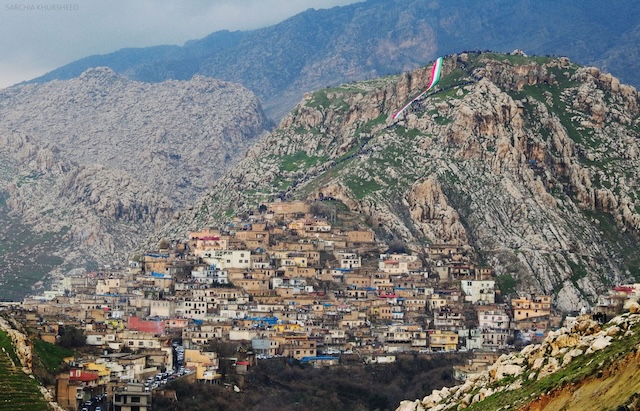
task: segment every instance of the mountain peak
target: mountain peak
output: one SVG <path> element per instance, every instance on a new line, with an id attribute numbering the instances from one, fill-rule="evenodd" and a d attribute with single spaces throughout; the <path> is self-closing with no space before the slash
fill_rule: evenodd
<path id="1" fill-rule="evenodd" d="M 78 78 L 81 80 L 95 80 L 104 81 L 118 79 L 124 79 L 126 78 L 116 73 L 115 71 L 108 67 L 96 67 L 94 68 L 90 68 L 83 72 Z"/>
<path id="2" fill-rule="evenodd" d="M 575 60 L 607 68 L 628 82 L 635 80 L 640 60 L 632 58 L 638 38 L 635 34 L 638 9 L 636 0 L 619 0 L 611 10 L 603 11 L 594 0 L 589 0 L 590 7 L 578 7 L 571 1 L 552 2 L 542 9 L 527 1 L 495 0 L 480 2 L 427 2 L 420 0 L 380 1 L 356 2 L 347 6 L 315 11 L 308 10 L 273 26 L 250 31 L 218 31 L 201 39 L 187 42 L 184 47 L 168 46 L 121 50 L 105 55 L 88 57 L 66 65 L 34 80 L 38 82 L 76 77 L 89 67 L 108 66 L 131 79 L 154 82 L 170 79 L 187 79 L 198 74 L 241 83 L 259 96 L 273 119 L 281 119 L 295 104 L 306 91 L 350 81 L 367 79 L 416 68 L 437 56 L 479 47 L 504 51 L 520 48 L 531 54 L 567 55 Z M 500 16 L 500 24 L 494 24 L 496 16 Z"/>

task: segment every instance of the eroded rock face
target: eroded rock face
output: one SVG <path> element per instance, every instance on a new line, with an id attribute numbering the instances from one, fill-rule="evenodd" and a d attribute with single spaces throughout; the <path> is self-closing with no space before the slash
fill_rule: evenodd
<path id="1" fill-rule="evenodd" d="M 519 291 L 555 294 L 554 305 L 563 310 L 575 310 L 591 305 L 608 284 L 632 280 L 623 243 L 638 244 L 640 202 L 636 197 L 640 175 L 637 160 L 638 92 L 593 69 L 579 67 L 564 58 L 536 62 L 521 55 L 495 58 L 490 55 L 463 54 L 445 59 L 440 88 L 415 103 L 395 122 L 389 116 L 422 90 L 429 79 L 429 66 L 398 76 L 322 90 L 310 94 L 283 120 L 277 130 L 250 150 L 248 156 L 217 185 L 194 209 L 206 208 L 210 214 L 189 214 L 169 229 L 214 223 L 214 215 L 229 207 L 250 207 L 267 198 L 319 198 L 321 193 L 339 199 L 351 209 L 368 215 L 374 225 L 408 242 L 419 253 L 425 243 L 456 243 L 482 252 L 498 275 L 509 275 L 517 279 Z M 261 199 L 244 194 L 249 190 L 260 193 Z"/>
<path id="2" fill-rule="evenodd" d="M 194 201 L 269 127 L 258 100 L 252 93 L 239 85 L 198 76 L 188 81 L 170 81 L 152 84 L 129 80 L 106 68 L 94 68 L 72 80 L 14 87 L 0 91 L 0 163 L 11 168 L 10 172 L 0 172 L 0 191 L 8 193 L 7 204 L 12 212 L 40 231 L 65 232 L 70 248 L 59 253 L 67 259 L 84 253 L 101 263 L 119 262 L 152 231 L 171 220 L 175 211 Z"/>
<path id="3" fill-rule="evenodd" d="M 419 227 L 425 238 L 432 242 L 440 242 L 454 244 L 467 244 L 468 241 L 465 229 L 461 223 L 457 212 L 449 204 L 439 184 L 435 178 L 431 177 L 424 181 L 416 183 L 408 194 L 407 200 L 409 205 L 409 211 L 412 219 Z"/>

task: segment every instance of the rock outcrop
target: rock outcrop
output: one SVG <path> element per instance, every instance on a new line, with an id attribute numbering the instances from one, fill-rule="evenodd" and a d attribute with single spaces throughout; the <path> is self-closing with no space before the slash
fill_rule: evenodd
<path id="1" fill-rule="evenodd" d="M 580 317 L 569 327 L 564 327 L 550 333 L 543 343 L 527 346 L 518 353 L 503 355 L 487 371 L 469 376 L 463 384 L 434 391 L 421 400 L 408 400 L 401 403 L 396 411 L 434 411 L 457 410 L 477 404 L 482 410 L 503 409 L 540 409 L 535 406 L 529 408 L 528 404 L 537 401 L 544 396 L 554 397 L 554 391 L 561 391 L 565 384 L 570 384 L 574 393 L 586 378 L 596 378 L 607 372 L 607 367 L 619 367 L 618 361 L 638 361 L 633 358 L 638 349 L 637 332 L 640 322 L 640 315 L 628 313 L 613 319 L 603 326 L 586 315 Z M 623 392 L 619 394 L 623 400 L 629 399 L 629 394 Z M 505 398 L 501 399 L 487 400 L 491 396 Z M 606 386 L 613 387 L 615 382 L 609 381 Z M 606 406 L 615 406 L 613 402 Z M 506 401 L 507 405 L 501 409 Z"/>
<path id="2" fill-rule="evenodd" d="M 428 67 L 398 76 L 330 88 L 308 94 L 272 134 L 250 149 L 246 158 L 226 176 L 167 232 L 214 223 L 223 219 L 225 209 L 246 209 L 274 199 L 336 197 L 351 209 L 369 216 L 374 227 L 408 242 L 416 252 L 424 252 L 424 243 L 454 243 L 475 249 L 499 276 L 512 276 L 521 291 L 553 294 L 556 307 L 570 311 L 595 303 L 595 297 L 610 285 L 640 276 L 632 249 L 638 245 L 640 199 L 636 198 L 640 171 L 635 160 L 639 139 L 638 92 L 591 68 L 579 67 L 565 58 L 529 58 L 521 54 L 509 55 L 463 53 L 445 59 L 440 87 L 412 105 L 398 121 L 391 121 L 390 114 L 422 89 L 429 79 Z"/>

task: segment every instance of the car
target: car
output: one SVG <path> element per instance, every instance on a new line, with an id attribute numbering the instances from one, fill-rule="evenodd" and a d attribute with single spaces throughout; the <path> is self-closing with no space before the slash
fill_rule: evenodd
<path id="1" fill-rule="evenodd" d="M 102 411 L 102 408 L 100 406 L 96 406 L 95 409 L 95 411 Z"/>

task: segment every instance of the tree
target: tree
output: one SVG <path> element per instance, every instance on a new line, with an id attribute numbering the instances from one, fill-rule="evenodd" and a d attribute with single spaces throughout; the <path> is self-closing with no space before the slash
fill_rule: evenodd
<path id="1" fill-rule="evenodd" d="M 75 348 L 82 347 L 86 345 L 86 338 L 84 330 L 76 328 L 72 326 L 68 326 L 64 327 L 60 327 L 59 332 L 59 339 L 58 344 L 63 347 L 68 348 Z"/>

